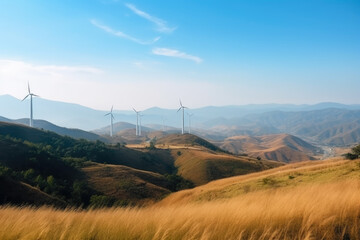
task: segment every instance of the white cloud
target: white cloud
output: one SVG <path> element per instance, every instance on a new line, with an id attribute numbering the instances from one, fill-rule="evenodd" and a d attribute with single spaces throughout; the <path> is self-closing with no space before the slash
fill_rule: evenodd
<path id="1" fill-rule="evenodd" d="M 61 75 L 67 73 L 78 73 L 97 74 L 102 73 L 102 70 L 97 68 L 85 66 L 74 66 L 52 65 L 37 65 L 28 63 L 21 61 L 10 60 L 4 59 L 0 59 L 0 74 L 12 74 L 16 73 L 18 74 L 23 73 L 25 74 L 31 72 L 37 72 L 38 74 L 53 75 Z"/>
<path id="2" fill-rule="evenodd" d="M 95 26 L 105 31 L 106 32 L 118 37 L 122 38 L 135 42 L 139 44 L 146 45 L 152 44 L 156 42 L 161 38 L 159 37 L 157 37 L 152 40 L 148 41 L 146 41 L 140 40 L 124 33 L 113 29 L 108 26 L 102 24 L 93 19 L 89 21 Z"/>
<path id="3" fill-rule="evenodd" d="M 191 60 L 197 63 L 201 63 L 203 60 L 199 57 L 187 54 L 188 53 L 181 52 L 177 50 L 173 49 L 163 48 L 154 48 L 152 51 L 153 54 L 158 55 L 172 57 L 180 58 L 185 59 Z"/>
<path id="4" fill-rule="evenodd" d="M 157 28 L 156 30 L 160 32 L 169 33 L 173 32 L 176 28 L 172 28 L 167 26 L 167 22 L 163 20 L 153 16 L 145 12 L 140 10 L 133 5 L 131 4 L 125 4 L 126 6 L 136 14 L 141 17 L 153 23 L 157 26 Z"/>

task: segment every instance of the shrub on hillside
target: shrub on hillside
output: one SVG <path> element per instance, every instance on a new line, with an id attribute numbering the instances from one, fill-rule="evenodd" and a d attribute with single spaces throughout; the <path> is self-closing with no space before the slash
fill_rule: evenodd
<path id="1" fill-rule="evenodd" d="M 351 153 L 348 153 L 344 154 L 344 157 L 347 159 L 352 160 L 360 158 L 360 145 L 358 145 L 356 146 L 351 149 Z"/>

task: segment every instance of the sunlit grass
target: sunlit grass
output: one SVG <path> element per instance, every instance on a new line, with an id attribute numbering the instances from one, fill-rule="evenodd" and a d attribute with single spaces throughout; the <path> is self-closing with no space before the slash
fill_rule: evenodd
<path id="1" fill-rule="evenodd" d="M 44 207 L 40 209 L 11 207 L 7 206 L 0 208 L 0 239 L 162 239 L 359 239 L 360 200 L 360 181 L 355 179 L 332 183 L 314 184 L 290 188 L 270 189 L 246 194 L 232 199 L 196 204 L 179 204 L 164 206 L 157 206 L 142 208 L 118 208 L 82 211 L 78 210 L 58 210 Z"/>

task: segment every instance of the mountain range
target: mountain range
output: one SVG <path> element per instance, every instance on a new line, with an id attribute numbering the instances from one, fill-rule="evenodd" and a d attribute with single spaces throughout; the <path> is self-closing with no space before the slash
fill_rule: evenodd
<path id="1" fill-rule="evenodd" d="M 230 137 L 242 135 L 251 136 L 259 136 L 284 133 L 296 136 L 316 145 L 345 146 L 352 146 L 360 141 L 360 105 L 348 105 L 336 103 L 321 103 L 313 105 L 271 104 L 257 105 L 229 106 L 218 107 L 212 106 L 195 109 L 186 109 L 194 115 L 192 119 L 192 132 L 200 136 L 213 141 L 222 141 Z M 36 97 L 34 101 L 34 119 L 42 119 L 71 130 L 57 129 L 53 126 L 45 126 L 51 123 L 43 122 L 39 128 L 54 131 L 60 134 L 80 138 L 85 138 L 91 140 L 101 140 L 106 141 L 106 136 L 109 129 L 109 119 L 103 115 L 108 112 L 96 110 L 75 104 L 52 101 Z M 155 107 L 141 111 L 144 116 L 142 120 L 144 132 L 165 131 L 174 133 L 180 131 L 181 121 L 181 115 L 174 109 L 163 109 Z M 29 110 L 28 102 L 23 102 L 9 95 L 1 95 L 0 100 L 0 115 L 4 117 L 2 121 L 12 121 L 26 123 Z M 135 129 L 136 117 L 135 113 L 130 110 L 118 111 L 114 110 L 115 119 L 114 128 L 117 138 L 120 142 L 125 141 L 121 135 L 132 135 L 131 129 Z M 92 131 L 93 135 L 79 131 L 81 130 Z M 71 133 L 78 129 L 75 134 Z M 38 125 L 42 121 L 38 120 Z"/>

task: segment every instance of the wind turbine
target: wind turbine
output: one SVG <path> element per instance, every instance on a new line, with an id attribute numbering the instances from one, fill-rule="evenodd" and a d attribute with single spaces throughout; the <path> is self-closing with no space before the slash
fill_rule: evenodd
<path id="1" fill-rule="evenodd" d="M 136 111 L 133 107 L 133 109 L 136 114 L 136 119 L 137 117 L 136 124 L 136 136 L 139 136 L 139 115 L 141 111 Z"/>
<path id="2" fill-rule="evenodd" d="M 39 97 L 38 95 L 31 93 L 29 82 L 28 83 L 28 95 L 26 95 L 26 97 L 21 101 L 23 101 L 28 97 L 30 96 L 30 113 L 29 126 L 32 127 L 33 127 L 33 108 L 32 99 L 33 95 L 35 97 Z"/>
<path id="3" fill-rule="evenodd" d="M 192 114 L 187 113 L 189 121 L 189 128 L 188 133 L 191 134 L 191 117 L 195 114 L 191 113 Z"/>
<path id="4" fill-rule="evenodd" d="M 180 112 L 178 111 L 182 110 L 182 134 L 184 134 L 184 109 L 188 107 L 183 106 L 181 100 L 182 99 L 179 99 L 180 105 L 180 107 L 177 112 Z"/>
<path id="5" fill-rule="evenodd" d="M 111 111 L 103 116 L 111 115 L 110 116 L 110 135 L 112 138 L 113 134 L 113 121 L 114 117 L 112 111 L 113 113 L 113 105 L 111 108 Z"/>

